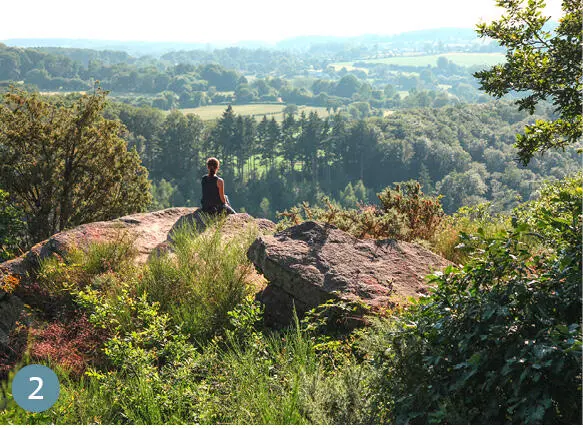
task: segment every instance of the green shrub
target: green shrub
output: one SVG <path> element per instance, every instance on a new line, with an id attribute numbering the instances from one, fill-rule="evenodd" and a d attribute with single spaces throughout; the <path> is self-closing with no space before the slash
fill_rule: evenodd
<path id="1" fill-rule="evenodd" d="M 583 174 L 579 173 L 559 181 L 547 183 L 541 187 L 540 196 L 536 199 L 526 203 L 514 210 L 513 215 L 516 222 L 527 225 L 531 234 L 539 237 L 538 244 L 548 244 L 546 248 L 558 250 L 570 245 L 581 246 L 580 230 L 576 228 L 578 220 L 576 214 L 581 207 L 581 201 L 583 197 Z"/>
<path id="2" fill-rule="evenodd" d="M 377 322 L 374 334 L 363 335 L 362 342 L 376 373 L 373 385 L 378 416 L 394 423 L 493 423 L 576 423 L 581 423 L 581 187 L 566 184 L 573 191 L 549 190 L 539 203 L 522 206 L 534 210 L 526 217 L 536 219 L 536 232 L 523 223 L 517 223 L 512 230 L 492 237 L 479 236 L 467 237 L 480 242 L 470 245 L 481 248 L 463 268 L 448 267 L 442 274 L 432 276 L 431 281 L 436 287 L 433 294 L 395 320 Z M 531 247 L 523 238 L 533 239 L 533 233 L 554 251 L 534 254 Z"/>
<path id="3" fill-rule="evenodd" d="M 113 335 L 105 344 L 104 351 L 110 363 L 111 369 L 106 371 L 91 371 L 87 374 L 100 386 L 97 392 L 109 406 L 102 423 L 160 424 L 177 423 L 199 423 L 197 395 L 200 387 L 204 391 L 204 385 L 199 385 L 200 378 L 199 372 L 204 373 L 207 362 L 201 362 L 200 354 L 195 348 L 171 321 L 171 316 L 159 312 L 159 303 L 150 303 L 146 295 L 136 296 L 131 295 L 131 287 L 125 285 L 113 303 L 100 299 L 94 290 L 80 294 L 91 314 L 91 321 L 97 326 L 108 329 Z"/>
<path id="4" fill-rule="evenodd" d="M 42 421 L 50 423 L 72 420 L 88 422 L 147 424 L 243 423 L 248 424 L 296 424 L 309 422 L 307 406 L 313 392 L 320 398 L 328 384 L 318 366 L 314 344 L 298 327 L 279 333 L 266 333 L 259 329 L 261 322 L 261 308 L 249 297 L 229 313 L 229 328 L 198 349 L 172 323 L 169 315 L 160 313 L 158 303 L 150 304 L 146 296 L 135 298 L 126 293 L 117 306 L 101 301 L 94 301 L 92 320 L 99 326 L 108 325 L 108 319 L 118 317 L 120 306 L 131 307 L 133 321 L 131 327 L 119 325 L 113 329 L 114 335 L 105 345 L 105 352 L 111 364 L 107 371 L 90 371 L 87 383 L 93 386 L 82 397 L 96 405 L 95 413 L 89 414 L 86 409 L 78 408 L 75 420 L 58 411 Z M 322 400 L 319 405 L 330 402 Z M 318 406 L 318 412 L 325 411 Z"/>
<path id="5" fill-rule="evenodd" d="M 37 286 L 32 287 L 28 286 L 23 292 L 27 293 L 26 301 L 38 309 L 42 309 L 43 315 L 48 318 L 59 317 L 64 313 L 75 309 L 74 298 L 78 292 L 89 286 L 103 290 L 103 296 L 113 295 L 117 293 L 116 286 L 123 282 L 132 282 L 139 269 L 133 262 L 136 254 L 133 242 L 124 235 L 114 241 L 91 244 L 84 249 L 74 248 L 69 249 L 64 257 L 56 255 L 41 260 L 36 273 Z"/>
<path id="6" fill-rule="evenodd" d="M 112 409 L 116 415 L 115 422 L 139 424 L 197 423 L 196 398 L 197 385 L 195 367 L 197 363 L 197 353 L 193 345 L 187 342 L 186 337 L 174 329 L 170 323 L 170 317 L 159 313 L 156 304 L 150 305 L 145 297 L 137 298 L 137 312 L 134 317 L 143 325 L 133 327 L 131 331 L 117 335 L 106 343 L 105 352 L 116 370 L 104 373 L 94 372 L 89 374 L 99 381 L 101 393 L 107 395 L 112 403 Z"/>

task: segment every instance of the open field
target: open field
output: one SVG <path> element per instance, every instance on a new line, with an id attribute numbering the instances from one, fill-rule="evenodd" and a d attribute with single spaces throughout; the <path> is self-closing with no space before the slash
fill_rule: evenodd
<path id="1" fill-rule="evenodd" d="M 51 96 L 56 95 L 60 95 L 77 94 L 83 94 L 81 95 L 87 94 L 87 91 L 41 91 L 40 94 L 43 95 L 47 95 Z"/>
<path id="2" fill-rule="evenodd" d="M 283 120 L 283 111 L 286 106 L 285 104 L 244 104 L 240 105 L 232 105 L 235 114 L 245 116 L 253 116 L 259 120 L 265 115 L 269 119 L 274 116 L 278 121 Z M 201 119 L 205 121 L 218 119 L 226 109 L 227 105 L 211 105 L 195 108 L 179 109 L 182 113 L 187 114 L 189 113 L 198 115 Z M 328 113 L 324 107 L 320 107 L 298 106 L 298 113 L 305 111 L 307 115 L 311 111 L 316 111 L 320 117 L 327 117 Z"/>
<path id="3" fill-rule="evenodd" d="M 355 70 L 359 70 L 364 72 L 368 74 L 369 70 L 365 68 L 359 67 L 355 67 L 352 62 L 342 62 L 338 63 L 334 63 L 329 65 L 333 67 L 334 67 L 337 72 L 343 68 L 344 68 L 349 72 Z"/>
<path id="4" fill-rule="evenodd" d="M 409 91 L 405 91 L 401 90 L 402 91 L 397 91 L 397 92 L 401 99 L 403 99 L 407 97 L 408 95 L 409 97 Z"/>
<path id="5" fill-rule="evenodd" d="M 447 54 L 434 55 L 402 56 L 376 59 L 358 60 L 356 61 L 342 62 L 331 64 L 337 70 L 343 67 L 350 67 L 354 68 L 354 63 L 359 62 L 374 64 L 383 64 L 409 66 L 425 66 L 429 65 L 433 66 L 437 66 L 437 59 L 442 56 L 458 65 L 465 66 L 482 65 L 491 66 L 505 61 L 505 56 L 500 53 L 445 53 Z"/>

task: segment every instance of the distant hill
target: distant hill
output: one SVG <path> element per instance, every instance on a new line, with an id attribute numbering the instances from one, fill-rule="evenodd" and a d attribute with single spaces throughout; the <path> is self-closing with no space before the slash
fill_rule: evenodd
<path id="1" fill-rule="evenodd" d="M 213 49 L 219 46 L 202 43 L 162 42 L 134 41 L 99 40 L 81 39 L 68 39 L 56 38 L 54 39 L 8 39 L 2 42 L 9 46 L 42 48 L 55 47 L 66 48 L 89 49 L 102 51 L 104 50 L 121 51 L 133 56 L 141 56 L 145 55 L 160 56 L 165 53 L 177 50 L 206 49 Z"/>
<path id="2" fill-rule="evenodd" d="M 249 48 L 262 48 L 284 50 L 306 51 L 326 44 L 328 47 L 349 45 L 354 46 L 376 44 L 390 44 L 395 47 L 435 42 L 468 44 L 478 39 L 474 30 L 470 28 L 439 28 L 415 31 L 391 35 L 376 35 L 372 34 L 350 37 L 322 36 L 302 36 L 285 39 L 275 43 L 259 41 L 241 41 L 234 43 L 202 43 L 127 41 L 76 39 L 10 39 L 1 41 L 9 46 L 22 47 L 39 47 L 44 48 L 51 47 L 122 51 L 134 56 L 150 55 L 157 57 L 172 51 L 207 50 L 221 49 L 229 46 Z"/>
<path id="3" fill-rule="evenodd" d="M 268 49 L 302 51 L 329 51 L 342 50 L 347 46 L 356 47 L 374 44 L 387 45 L 398 49 L 419 47 L 425 44 L 434 44 L 438 43 L 458 45 L 483 44 L 484 40 L 478 38 L 474 28 L 437 28 L 419 30 L 387 35 L 370 34 L 348 37 L 306 35 L 289 38 L 274 43 L 257 40 L 245 40 L 231 43 L 225 42 L 202 43 L 190 42 L 167 42 L 104 40 L 61 38 L 48 39 L 38 38 L 17 38 L 0 41 L 8 46 L 21 47 L 54 47 L 117 51 L 121 51 L 133 56 L 150 56 L 159 57 L 170 52 L 196 50 L 206 50 L 210 51 L 230 47 L 236 47 L 252 49 L 264 48 Z M 554 30 L 559 23 L 550 20 L 545 26 L 547 30 Z"/>
<path id="4" fill-rule="evenodd" d="M 391 43 L 396 44 L 426 42 L 463 42 L 468 43 L 478 38 L 476 32 L 470 28 L 439 28 L 437 29 L 420 30 L 390 35 L 382 35 L 368 34 L 359 36 L 349 37 L 319 36 L 302 36 L 286 39 L 276 43 L 276 47 L 280 49 L 308 49 L 315 45 L 333 43 L 346 43 L 355 45 L 377 43 Z"/>

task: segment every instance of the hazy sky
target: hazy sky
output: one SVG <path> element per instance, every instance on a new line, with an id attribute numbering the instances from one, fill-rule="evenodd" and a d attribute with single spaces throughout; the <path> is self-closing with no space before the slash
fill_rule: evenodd
<path id="1" fill-rule="evenodd" d="M 275 41 L 301 35 L 351 36 L 365 34 L 392 34 L 412 30 L 445 27 L 473 27 L 481 19 L 488 21 L 501 14 L 494 0 L 236 0 L 158 0 L 154 1 L 122 0 L 3 0 L 1 7 L 0 41 L 11 38 L 66 38 L 122 40 L 202 42 L 231 42 L 243 40 Z M 557 20 L 560 15 L 560 0 L 547 0 L 549 14 Z"/>

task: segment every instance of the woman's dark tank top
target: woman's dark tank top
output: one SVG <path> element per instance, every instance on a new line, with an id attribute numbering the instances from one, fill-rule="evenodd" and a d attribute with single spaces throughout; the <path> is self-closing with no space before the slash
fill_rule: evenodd
<path id="1" fill-rule="evenodd" d="M 202 177 L 202 209 L 206 211 L 215 207 L 222 206 L 223 204 L 220 198 L 218 187 L 218 179 L 217 175 L 213 176 L 206 175 Z"/>

